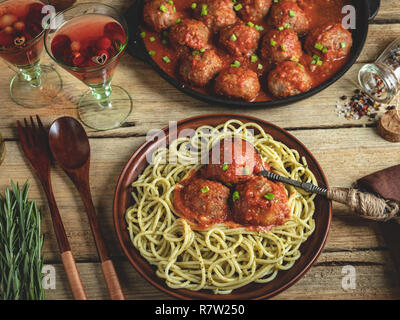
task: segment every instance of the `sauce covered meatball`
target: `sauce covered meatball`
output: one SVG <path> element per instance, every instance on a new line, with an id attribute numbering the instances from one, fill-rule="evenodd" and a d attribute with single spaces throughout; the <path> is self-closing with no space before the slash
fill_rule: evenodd
<path id="1" fill-rule="evenodd" d="M 285 29 L 283 30 L 271 30 L 264 35 L 261 46 L 261 57 L 265 60 L 273 63 L 277 63 L 282 62 L 287 60 L 298 61 L 303 54 L 301 43 L 296 32 L 291 29 Z"/>
<path id="2" fill-rule="evenodd" d="M 215 81 L 215 92 L 219 95 L 223 95 L 228 97 L 250 101 L 254 100 L 257 96 L 260 90 L 260 85 L 259 80 L 257 74 L 253 71 L 249 69 L 242 67 L 230 67 L 230 68 L 223 70 L 217 77 Z"/>
<path id="3" fill-rule="evenodd" d="M 242 7 L 238 12 L 242 20 L 246 21 L 257 22 L 263 19 L 268 13 L 270 9 L 272 2 L 272 0 L 239 0 L 238 2 Z"/>
<path id="4" fill-rule="evenodd" d="M 206 24 L 209 28 L 215 31 L 222 27 L 234 24 L 237 20 L 236 14 L 233 8 L 233 2 L 230 0 L 206 0 L 198 3 L 195 12 L 196 18 L 200 20 Z"/>
<path id="5" fill-rule="evenodd" d="M 221 223 L 227 218 L 229 211 L 229 206 L 228 202 L 230 195 L 230 189 L 218 182 L 208 180 L 195 176 L 184 180 L 175 187 L 173 206 L 178 215 L 186 219 L 201 229 L 217 223 Z"/>
<path id="6" fill-rule="evenodd" d="M 216 54 L 214 50 L 210 49 L 202 53 L 197 51 L 196 54 L 189 54 L 183 57 L 179 67 L 179 73 L 184 81 L 198 87 L 203 87 L 207 85 L 222 69 L 222 61 L 220 57 Z"/>
<path id="7" fill-rule="evenodd" d="M 257 48 L 260 36 L 259 32 L 255 28 L 245 24 L 236 24 L 234 25 L 225 27 L 220 30 L 220 34 L 219 41 L 220 45 L 226 49 L 230 54 L 236 57 L 243 56 L 248 56 L 252 55 Z"/>
<path id="8" fill-rule="evenodd" d="M 169 34 L 169 38 L 172 45 L 177 46 L 186 46 L 192 49 L 197 50 L 204 49 L 209 47 L 210 31 L 206 25 L 200 21 L 193 19 L 183 19 L 181 22 L 174 25 L 170 28 Z"/>
<path id="9" fill-rule="evenodd" d="M 290 61 L 286 61 L 279 65 L 273 70 L 269 73 L 268 78 L 268 86 L 269 90 L 274 96 L 278 98 L 282 98 L 299 94 L 307 91 L 311 89 L 312 85 L 312 80 L 310 76 L 305 67 L 298 63 Z"/>
<path id="10" fill-rule="evenodd" d="M 296 0 L 282 0 L 272 6 L 270 14 L 271 23 L 277 28 L 292 28 L 296 32 L 300 34 L 304 34 L 308 32 L 309 26 L 309 21 L 307 16 L 303 10 L 299 7 Z"/>
<path id="11" fill-rule="evenodd" d="M 145 23 L 155 31 L 160 32 L 165 29 L 169 28 L 169 27 L 177 22 L 179 18 L 179 14 L 176 12 L 176 8 L 170 1 L 166 0 L 152 0 L 145 3 L 143 11 L 144 19 Z"/>
<path id="12" fill-rule="evenodd" d="M 352 40 L 352 34 L 347 30 L 343 27 L 341 23 L 335 24 L 328 24 L 318 28 L 314 29 L 307 37 L 305 43 L 305 49 L 309 54 L 316 55 L 327 61 L 340 59 L 346 57 L 349 53 L 351 49 L 353 41 Z"/>
<path id="13" fill-rule="evenodd" d="M 288 197 L 283 185 L 280 183 L 274 183 L 263 177 L 257 176 L 250 179 L 245 183 L 238 185 L 232 197 L 233 205 L 233 220 L 243 225 L 266 227 L 281 225 L 290 217 L 290 210 L 288 204 Z"/>
<path id="14" fill-rule="evenodd" d="M 260 172 L 264 169 L 261 158 L 255 149 L 255 147 L 245 140 L 237 138 L 226 138 L 226 139 L 219 141 L 211 150 L 208 157 L 208 164 L 203 170 L 202 174 L 205 178 L 219 181 L 227 185 L 232 185 L 249 180 L 253 174 L 256 174 Z"/>

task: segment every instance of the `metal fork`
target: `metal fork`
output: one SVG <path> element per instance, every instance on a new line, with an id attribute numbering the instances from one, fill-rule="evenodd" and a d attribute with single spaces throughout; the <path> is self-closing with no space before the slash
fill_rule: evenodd
<path id="1" fill-rule="evenodd" d="M 50 176 L 51 153 L 48 142 L 48 134 L 39 117 L 36 114 L 37 126 L 31 115 L 29 125 L 27 119 L 24 119 L 24 128 L 18 120 L 17 125 L 19 137 L 23 152 L 30 163 L 41 183 L 47 197 L 54 229 L 61 255 L 62 260 L 74 299 L 79 300 L 86 300 L 87 298 L 74 258 L 72 254 L 67 236 L 57 207 L 52 188 Z"/>

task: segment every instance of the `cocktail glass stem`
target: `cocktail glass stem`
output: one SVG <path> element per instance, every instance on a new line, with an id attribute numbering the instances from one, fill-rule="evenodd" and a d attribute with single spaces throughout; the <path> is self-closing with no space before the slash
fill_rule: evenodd
<path id="1" fill-rule="evenodd" d="M 40 87 L 42 82 L 41 83 L 41 78 L 42 72 L 39 61 L 38 61 L 33 64 L 34 65 L 18 67 L 20 74 L 24 80 L 29 82 L 31 86 L 36 87 Z"/>
<path id="2" fill-rule="evenodd" d="M 112 93 L 111 83 L 109 82 L 104 85 L 100 87 L 90 87 L 93 97 L 99 101 L 99 105 L 103 107 L 112 107 L 111 101 L 110 97 Z"/>

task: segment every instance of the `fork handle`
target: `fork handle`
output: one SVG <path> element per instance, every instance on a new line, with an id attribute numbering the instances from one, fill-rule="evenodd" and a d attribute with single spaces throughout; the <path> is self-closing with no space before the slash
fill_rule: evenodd
<path id="1" fill-rule="evenodd" d="M 73 256 L 71 251 L 66 251 L 61 254 L 61 257 L 68 280 L 73 296 L 75 300 L 87 300 L 87 297 L 76 265 L 75 260 Z"/>
<path id="2" fill-rule="evenodd" d="M 56 236 L 61 255 L 61 257 L 64 267 L 72 294 L 75 300 L 87 300 L 87 297 L 80 276 L 78 269 L 76 265 L 75 260 L 71 251 L 69 243 L 56 202 L 54 195 L 52 191 L 51 184 L 50 180 L 41 180 L 47 198 L 52 220 L 53 226 Z"/>

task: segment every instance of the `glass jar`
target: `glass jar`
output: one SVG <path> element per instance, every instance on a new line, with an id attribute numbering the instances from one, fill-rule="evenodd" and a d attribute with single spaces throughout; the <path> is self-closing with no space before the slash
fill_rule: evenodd
<path id="1" fill-rule="evenodd" d="M 0 166 L 3 161 L 5 156 L 5 144 L 3 139 L 0 133 Z"/>
<path id="2" fill-rule="evenodd" d="M 389 103 L 397 93 L 400 88 L 400 37 L 390 44 L 374 63 L 364 65 L 359 72 L 358 79 L 363 91 L 371 97 L 374 101 L 381 103 Z"/>

